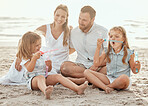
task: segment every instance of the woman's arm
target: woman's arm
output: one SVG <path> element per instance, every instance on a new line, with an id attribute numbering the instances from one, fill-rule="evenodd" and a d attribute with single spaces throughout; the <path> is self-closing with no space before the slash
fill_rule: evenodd
<path id="1" fill-rule="evenodd" d="M 71 54 L 75 52 L 75 49 L 74 48 L 70 48 L 69 46 L 69 54 Z M 70 24 L 69 28 L 70 34 L 71 32 L 71 31 L 73 28 Z"/>
<path id="2" fill-rule="evenodd" d="M 34 31 L 36 32 L 40 34 L 40 33 L 45 36 L 46 36 L 46 25 L 43 25 L 39 27 Z"/>
<path id="3" fill-rule="evenodd" d="M 129 65 L 130 63 L 130 67 L 133 73 L 136 74 L 140 71 L 140 67 L 141 67 L 140 61 L 134 61 L 134 58 L 135 54 L 133 54 L 130 56 Z M 136 69 L 138 69 L 138 72 L 136 72 Z"/>

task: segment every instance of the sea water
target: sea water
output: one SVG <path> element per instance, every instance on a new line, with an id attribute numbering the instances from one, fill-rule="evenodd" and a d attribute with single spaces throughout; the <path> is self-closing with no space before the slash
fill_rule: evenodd
<path id="1" fill-rule="evenodd" d="M 24 33 L 28 31 L 33 31 L 38 27 L 42 25 L 51 23 L 49 19 L 47 18 L 37 18 L 19 17 L 0 17 L 0 46 L 17 46 L 19 40 Z M 134 46 L 146 48 L 148 47 L 148 19 L 139 19 L 135 20 L 122 20 L 122 21 L 121 25 L 119 22 L 119 25 L 123 26 L 126 30 L 129 43 L 130 46 Z M 42 40 L 44 46 L 45 44 L 45 40 L 43 36 L 42 35 Z M 106 26 L 107 28 L 111 27 L 106 25 L 102 25 L 102 26 Z M 77 26 L 78 24 L 77 22 L 77 25 L 74 23 L 73 22 L 74 26 Z M 99 23 L 98 21 L 98 23 L 96 22 L 98 25 Z M 108 24 L 111 25 L 111 23 Z M 112 24 L 114 23 L 113 21 Z"/>

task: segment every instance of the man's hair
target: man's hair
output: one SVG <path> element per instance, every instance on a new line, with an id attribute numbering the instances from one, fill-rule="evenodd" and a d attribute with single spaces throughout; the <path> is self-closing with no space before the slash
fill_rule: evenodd
<path id="1" fill-rule="evenodd" d="M 85 7 L 81 8 L 81 12 L 84 13 L 89 13 L 91 18 L 91 19 L 95 17 L 96 15 L 96 11 L 90 6 L 83 6 Z"/>

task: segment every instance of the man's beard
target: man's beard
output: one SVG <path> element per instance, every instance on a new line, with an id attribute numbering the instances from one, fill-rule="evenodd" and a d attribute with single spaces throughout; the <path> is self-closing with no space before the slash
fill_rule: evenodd
<path id="1" fill-rule="evenodd" d="M 91 24 L 90 22 L 87 26 L 83 25 L 80 26 L 79 24 L 79 28 L 83 31 L 84 31 L 90 27 L 91 25 Z"/>
<path id="2" fill-rule="evenodd" d="M 79 24 L 79 28 L 83 31 L 87 28 L 86 27 L 81 25 L 81 27 Z"/>

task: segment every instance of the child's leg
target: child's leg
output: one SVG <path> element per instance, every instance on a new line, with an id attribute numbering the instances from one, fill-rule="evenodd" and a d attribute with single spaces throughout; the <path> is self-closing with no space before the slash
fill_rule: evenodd
<path id="1" fill-rule="evenodd" d="M 113 81 L 113 83 L 109 84 L 108 87 L 119 89 L 126 89 L 129 85 L 129 81 L 130 83 L 129 77 L 126 75 L 124 74 L 118 77 L 118 78 Z"/>
<path id="2" fill-rule="evenodd" d="M 105 75 L 107 75 L 107 70 L 105 65 L 104 67 L 103 67 L 99 70 L 96 71 Z M 93 89 L 96 88 L 97 88 L 94 84 L 92 87 Z"/>
<path id="3" fill-rule="evenodd" d="M 103 91 L 104 89 L 106 93 L 110 93 L 113 89 L 108 87 L 107 85 L 110 83 L 109 79 L 106 77 L 107 76 L 101 73 L 97 72 L 87 69 L 84 71 L 84 74 L 88 81 L 92 83 L 94 85 L 98 87 L 103 89 Z"/>
<path id="4" fill-rule="evenodd" d="M 53 86 L 46 86 L 45 81 L 45 77 L 41 75 L 37 76 L 32 79 L 32 81 L 31 85 L 33 90 L 37 90 L 40 89 L 45 95 L 48 100 L 50 97 L 50 95 L 53 90 Z"/>
<path id="5" fill-rule="evenodd" d="M 76 84 L 79 84 L 77 85 L 82 84 L 87 80 L 84 78 L 78 78 L 66 77 L 67 78 Z"/>
<path id="6" fill-rule="evenodd" d="M 101 68 L 98 72 L 103 74 L 106 75 L 107 75 L 107 71 L 106 66 L 105 66 Z"/>
<path id="7" fill-rule="evenodd" d="M 64 86 L 76 92 L 78 93 L 76 94 L 83 94 L 85 89 L 86 89 L 88 85 L 88 81 L 87 81 L 81 85 L 79 86 L 72 82 L 72 81 L 65 77 L 60 74 L 56 74 L 52 75 L 49 75 L 47 78 L 47 85 L 50 85 L 48 84 L 53 85 L 59 82 L 60 83 Z"/>

